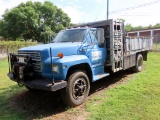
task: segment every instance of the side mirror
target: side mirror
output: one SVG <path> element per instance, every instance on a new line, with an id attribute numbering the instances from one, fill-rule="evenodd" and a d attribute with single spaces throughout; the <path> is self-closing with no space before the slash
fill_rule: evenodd
<path id="1" fill-rule="evenodd" d="M 105 41 L 104 36 L 104 29 L 102 28 L 98 28 L 97 31 L 97 35 L 98 43 L 100 46 L 104 44 L 104 39 Z"/>

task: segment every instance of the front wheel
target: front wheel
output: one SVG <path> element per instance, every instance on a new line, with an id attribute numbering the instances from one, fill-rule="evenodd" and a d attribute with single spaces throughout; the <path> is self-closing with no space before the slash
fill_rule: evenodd
<path id="1" fill-rule="evenodd" d="M 61 96 L 63 101 L 66 105 L 74 107 L 75 106 L 82 104 L 86 99 L 89 93 L 90 87 L 90 83 L 88 77 L 84 72 L 80 71 L 75 71 L 77 72 L 73 72 L 69 77 L 68 80 L 68 84 L 66 88 L 61 91 Z"/>
<path id="2" fill-rule="evenodd" d="M 141 72 L 142 70 L 143 62 L 143 58 L 142 54 L 139 54 L 137 55 L 136 64 L 133 68 L 134 72 Z"/>

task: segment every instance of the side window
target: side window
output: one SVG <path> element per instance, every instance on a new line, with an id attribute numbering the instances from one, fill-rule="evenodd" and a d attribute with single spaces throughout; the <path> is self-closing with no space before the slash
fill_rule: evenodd
<path id="1" fill-rule="evenodd" d="M 94 31 L 91 31 L 93 36 L 93 40 L 92 38 L 94 44 L 98 43 L 97 36 L 97 30 L 93 30 Z"/>
<path id="2" fill-rule="evenodd" d="M 95 30 L 90 30 L 88 33 L 86 38 L 87 40 L 88 45 L 93 45 L 97 43 L 98 43 L 97 39 L 96 35 L 97 37 L 96 33 L 97 35 L 97 31 Z"/>

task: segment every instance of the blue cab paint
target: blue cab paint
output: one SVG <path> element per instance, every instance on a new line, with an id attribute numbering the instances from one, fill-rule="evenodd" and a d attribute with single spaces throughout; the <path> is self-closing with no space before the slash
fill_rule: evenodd
<path id="1" fill-rule="evenodd" d="M 52 51 L 52 65 L 57 65 L 59 70 L 59 72 L 58 73 L 54 73 L 54 80 L 65 80 L 69 69 L 70 67 L 81 64 L 87 64 L 90 68 L 92 76 L 92 82 L 109 75 L 104 72 L 104 67 L 105 61 L 107 57 L 106 50 L 107 49 L 105 45 L 102 47 L 99 46 L 97 38 L 91 33 L 88 33 L 92 30 L 97 30 L 94 28 L 74 28 L 77 30 L 84 30 L 85 32 L 83 38 L 84 39 L 80 42 L 67 42 L 53 43 L 45 44 L 34 46 L 27 47 L 19 49 L 19 52 L 31 52 L 33 51 L 40 52 L 42 63 L 42 71 L 41 76 L 46 77 L 44 78 L 52 79 L 52 70 L 50 54 L 50 47 Z M 59 53 L 63 53 L 63 58 L 60 58 L 56 55 Z"/>

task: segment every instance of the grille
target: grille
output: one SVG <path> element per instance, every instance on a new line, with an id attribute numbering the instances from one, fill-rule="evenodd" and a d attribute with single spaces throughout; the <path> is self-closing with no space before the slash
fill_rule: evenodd
<path id="1" fill-rule="evenodd" d="M 18 54 L 27 54 L 31 55 L 33 63 L 33 68 L 35 72 L 42 72 L 42 65 L 41 60 L 41 56 L 39 52 L 18 52 Z"/>

